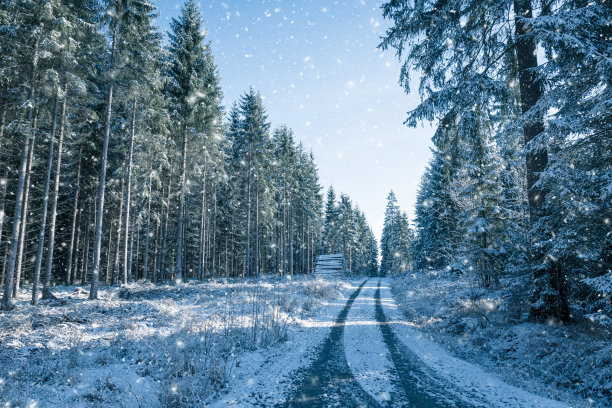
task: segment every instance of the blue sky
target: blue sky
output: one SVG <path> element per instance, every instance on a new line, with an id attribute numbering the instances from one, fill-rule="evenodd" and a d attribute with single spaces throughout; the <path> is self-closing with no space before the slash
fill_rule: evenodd
<path id="1" fill-rule="evenodd" d="M 402 124 L 408 111 L 418 104 L 418 94 L 406 95 L 398 84 L 400 66 L 392 50 L 384 52 L 376 48 L 389 23 L 382 18 L 379 1 L 255 0 L 251 1 L 210 0 L 198 2 L 222 81 L 226 108 L 252 85 L 263 97 L 273 127 L 285 124 L 293 129 L 297 138 L 314 152 L 323 186 L 333 185 L 337 192 L 346 192 L 364 212 L 377 237 L 381 234 L 387 195 L 392 188 L 396 193 L 400 206 L 412 216 L 418 183 L 430 156 L 432 128 L 428 126 L 411 129 Z M 166 30 L 172 17 L 177 17 L 184 2 L 158 0 L 156 4 L 160 10 L 159 25 Z"/>

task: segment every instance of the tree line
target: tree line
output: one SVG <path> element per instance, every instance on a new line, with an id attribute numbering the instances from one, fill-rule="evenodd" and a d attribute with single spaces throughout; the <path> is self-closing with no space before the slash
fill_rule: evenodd
<path id="1" fill-rule="evenodd" d="M 367 222 L 365 215 L 358 206 L 354 206 L 349 196 L 341 193 L 339 201 L 332 185 L 327 191 L 323 218 L 323 228 L 321 240 L 322 252 L 329 254 L 344 254 L 349 274 L 375 276 L 379 273 L 378 260 L 378 244 L 373 232 Z"/>
<path id="2" fill-rule="evenodd" d="M 198 8 L 193 0 L 186 2 L 178 18 L 173 19 L 167 41 L 154 22 L 158 14 L 152 2 L 137 0 L 52 0 L 7 0 L 0 5 L 0 253 L 4 308 L 11 309 L 22 284 L 32 282 L 32 302 L 53 297 L 51 289 L 55 283 L 92 285 L 88 297 L 96 300 L 99 285 L 145 279 L 155 282 L 219 276 L 251 277 L 270 272 L 281 274 L 311 273 L 316 255 L 322 250 L 322 196 L 314 157 L 285 125 L 272 130 L 260 94 L 251 88 L 227 110 L 223 107 L 220 77 Z"/>
<path id="3" fill-rule="evenodd" d="M 411 228 L 408 216 L 406 212 L 401 211 L 395 194 L 392 190 L 387 197 L 387 203 L 381 240 L 381 257 L 380 274 L 383 276 L 394 273 L 405 273 L 413 267 L 412 257 L 413 233 Z"/>
<path id="4" fill-rule="evenodd" d="M 529 311 L 532 321 L 552 320 L 567 322 L 580 316 L 610 325 L 612 276 L 612 198 L 610 187 L 612 176 L 612 98 L 610 3 L 605 1 L 584 1 L 508 0 L 491 2 L 459 0 L 455 1 L 387 2 L 382 6 L 383 16 L 393 21 L 379 47 L 395 49 L 402 64 L 400 83 L 409 92 L 412 72 L 418 72 L 421 103 L 408 114 L 407 125 L 414 126 L 423 121 L 436 121 L 433 156 L 422 178 L 417 201 L 412 261 L 417 269 L 445 268 L 477 278 L 482 286 L 503 285 L 512 290 Z"/>

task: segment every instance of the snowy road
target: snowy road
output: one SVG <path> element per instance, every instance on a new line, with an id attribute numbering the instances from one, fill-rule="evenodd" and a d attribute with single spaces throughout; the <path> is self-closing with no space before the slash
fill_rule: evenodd
<path id="1" fill-rule="evenodd" d="M 473 365 L 453 357 L 404 321 L 391 294 L 388 280 L 384 278 L 374 278 L 363 282 L 353 293 L 342 310 L 313 363 L 309 367 L 299 370 L 289 395 L 282 407 L 354 407 L 358 406 L 413 407 L 566 407 L 563 403 L 546 399 L 509 385 Z"/>
<path id="2" fill-rule="evenodd" d="M 286 405 L 292 407 L 343 406 L 376 406 L 376 401 L 360 387 L 356 379 L 352 374 L 345 356 L 343 344 L 343 336 L 348 313 L 359 294 L 367 283 L 365 280 L 355 291 L 348 300 L 346 305 L 340 313 L 330 334 L 325 341 L 321 350 L 313 364 L 298 375 L 298 389 L 289 397 Z"/>
<path id="3" fill-rule="evenodd" d="M 392 296 L 389 278 L 371 278 L 344 282 L 340 297 L 323 307 L 311 321 L 296 329 L 288 342 L 277 347 L 255 352 L 242 359 L 234 385 L 224 396 L 209 405 L 216 407 L 239 406 L 288 408 L 293 407 L 520 407 L 538 408 L 569 407 L 566 404 L 541 397 L 510 385 L 474 365 L 454 357 L 441 347 L 427 338 L 416 328 L 407 323 Z"/>

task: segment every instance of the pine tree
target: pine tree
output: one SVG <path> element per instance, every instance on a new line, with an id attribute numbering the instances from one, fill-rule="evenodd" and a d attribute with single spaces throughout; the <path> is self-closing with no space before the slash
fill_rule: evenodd
<path id="1" fill-rule="evenodd" d="M 506 227 L 501 188 L 499 181 L 499 159 L 495 153 L 491 139 L 491 129 L 486 126 L 488 122 L 480 109 L 475 109 L 474 113 L 464 118 L 458 130 L 466 146 L 462 166 L 457 173 L 453 189 L 454 201 L 457 205 L 458 230 L 462 237 L 460 246 L 454 256 L 468 261 L 467 268 L 475 273 L 484 287 L 489 287 L 493 278 L 497 283 L 500 275 L 496 272 L 503 267 L 499 258 L 501 251 L 503 238 L 502 233 Z"/>
<path id="2" fill-rule="evenodd" d="M 341 194 L 338 209 L 339 218 L 338 233 L 341 245 L 342 252 L 349 266 L 349 273 L 352 273 L 352 268 L 356 235 L 354 213 L 351 201 L 348 195 L 344 194 Z"/>
<path id="3" fill-rule="evenodd" d="M 383 230 L 381 241 L 381 255 L 382 257 L 380 271 L 381 275 L 384 276 L 393 273 L 402 273 L 406 272 L 411 264 L 411 247 L 412 243 L 410 225 L 406 214 L 400 211 L 395 194 L 392 190 L 388 195 Z"/>
<path id="4" fill-rule="evenodd" d="M 194 0 L 189 0 L 182 9 L 180 17 L 171 22 L 172 33 L 169 34 L 171 66 L 169 72 L 170 81 L 167 90 L 171 106 L 171 116 L 176 125 L 172 131 L 181 145 L 180 161 L 179 200 L 177 234 L 177 245 L 175 267 L 176 280 L 180 283 L 184 278 L 183 268 L 184 252 L 185 205 L 187 190 L 187 168 L 190 138 L 213 137 L 213 127 L 219 125 L 221 91 L 219 87 L 219 81 L 209 44 L 205 43 L 204 33 L 201 15 Z"/>
<path id="5" fill-rule="evenodd" d="M 324 213 L 324 226 L 322 242 L 323 251 L 329 254 L 337 253 L 339 248 L 338 225 L 339 227 L 339 214 L 336 205 L 336 198 L 333 186 L 330 186 L 327 192 Z"/>

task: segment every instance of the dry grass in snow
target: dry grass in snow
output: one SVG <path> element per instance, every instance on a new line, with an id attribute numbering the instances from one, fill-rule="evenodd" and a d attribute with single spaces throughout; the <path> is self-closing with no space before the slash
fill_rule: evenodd
<path id="1" fill-rule="evenodd" d="M 323 298 L 338 296 L 338 290 L 333 284 L 302 276 L 293 278 L 265 277 L 256 280 L 224 279 L 202 283 L 190 282 L 178 286 L 135 283 L 122 288 L 103 288 L 97 301 L 87 301 L 87 292 L 77 287 L 57 287 L 54 291 L 58 301 L 41 301 L 39 306 L 30 306 L 27 300 L 29 293 L 23 291 L 14 311 L 0 313 L 0 407 L 95 407 L 124 406 L 128 407 L 201 406 L 233 386 L 233 375 L 240 362 L 241 353 L 282 343 L 291 336 L 291 330 L 309 318 Z"/>

